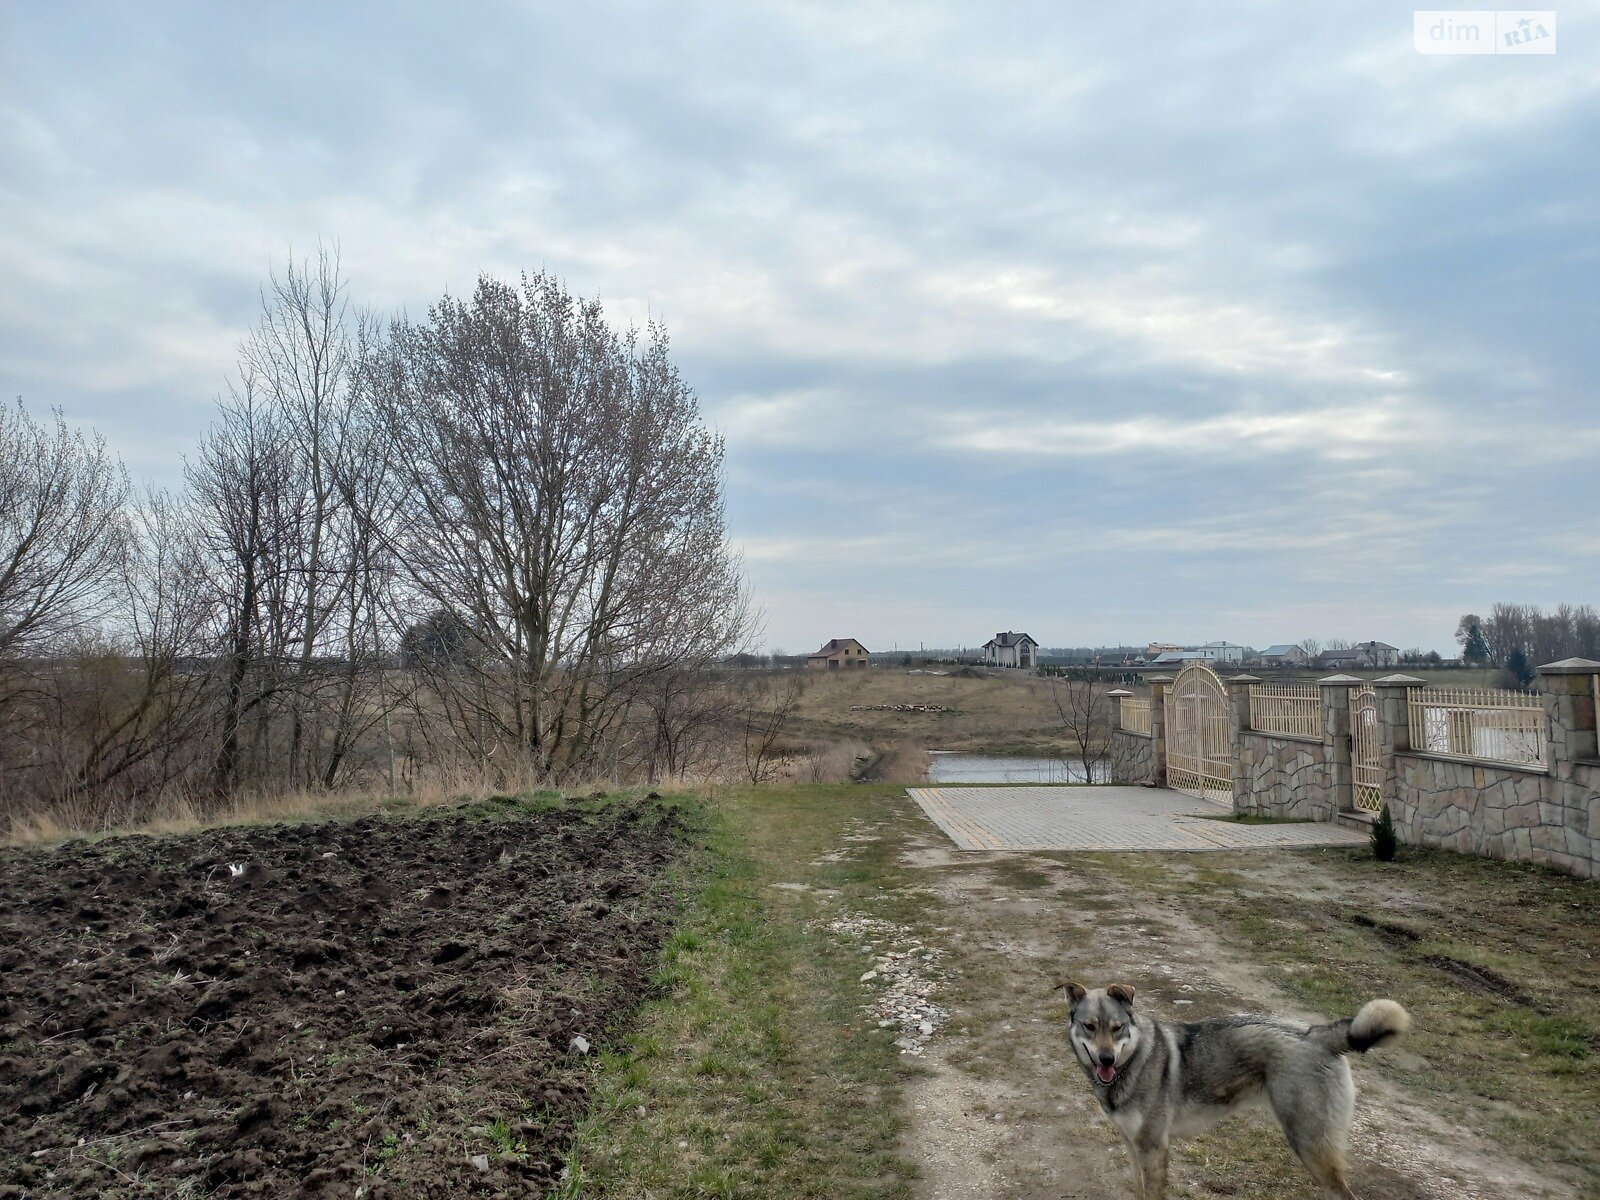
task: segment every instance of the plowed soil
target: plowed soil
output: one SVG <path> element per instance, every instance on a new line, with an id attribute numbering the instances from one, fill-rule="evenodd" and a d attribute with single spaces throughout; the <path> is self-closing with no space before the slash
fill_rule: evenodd
<path id="1" fill-rule="evenodd" d="M 619 801 L 586 809 L 525 810 L 510 804 L 449 810 L 428 818 L 231 829 L 164 838 L 129 837 L 43 850 L 0 852 L 0 1198 L 76 1196 L 540 1196 L 558 1180 L 563 1152 L 586 1103 L 583 1041 L 596 1047 L 639 1001 L 672 918 L 673 900 L 663 874 L 685 845 L 680 817 L 648 802 Z"/>

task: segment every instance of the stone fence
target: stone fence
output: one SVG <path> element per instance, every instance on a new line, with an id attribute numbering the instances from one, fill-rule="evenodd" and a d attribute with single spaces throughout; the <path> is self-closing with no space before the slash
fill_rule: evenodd
<path id="1" fill-rule="evenodd" d="M 1521 763 L 1413 744 L 1414 718 L 1449 724 L 1447 708 L 1430 706 L 1430 698 L 1446 694 L 1410 676 L 1394 675 L 1372 681 L 1376 729 L 1352 730 L 1351 692 L 1366 682 L 1343 674 L 1320 680 L 1322 723 L 1320 736 L 1261 731 L 1251 727 L 1250 687 L 1259 682 L 1248 675 L 1219 681 L 1218 704 L 1226 704 L 1229 760 L 1219 768 L 1232 776 L 1233 809 L 1240 814 L 1359 823 L 1372 817 L 1356 805 L 1359 796 L 1388 805 L 1401 840 L 1495 858 L 1541 863 L 1585 877 L 1600 878 L 1600 740 L 1597 736 L 1597 709 L 1600 705 L 1600 662 L 1571 658 L 1539 668 L 1537 691 L 1544 715 L 1538 726 L 1543 745 L 1527 746 L 1525 730 L 1500 735 L 1521 737 Z M 1111 758 L 1116 782 L 1165 786 L 1169 713 L 1165 701 L 1171 678 L 1151 677 L 1149 732 L 1123 728 L 1114 732 Z M 1419 738 L 1470 751 L 1449 729 L 1434 731 L 1448 736 Z M 1361 754 L 1363 737 L 1371 744 L 1371 754 Z"/>

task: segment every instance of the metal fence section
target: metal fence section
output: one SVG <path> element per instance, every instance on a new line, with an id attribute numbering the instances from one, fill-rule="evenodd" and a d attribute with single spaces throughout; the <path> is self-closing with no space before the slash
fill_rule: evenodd
<path id="1" fill-rule="evenodd" d="M 1150 736 L 1153 731 L 1151 701 L 1147 698 L 1141 699 L 1124 697 L 1120 702 L 1120 726 L 1124 731 Z"/>
<path id="2" fill-rule="evenodd" d="M 1255 731 L 1321 739 L 1324 729 L 1323 703 L 1320 688 L 1314 684 L 1256 684 L 1249 687 L 1250 728 Z"/>
<path id="3" fill-rule="evenodd" d="M 1384 802 L 1379 716 L 1375 689 L 1369 684 L 1349 688 L 1349 701 L 1352 742 L 1353 805 L 1357 810 L 1375 813 L 1380 811 Z"/>
<path id="4" fill-rule="evenodd" d="M 1412 749 L 1424 753 L 1485 760 L 1544 771 L 1548 722 L 1539 696 L 1507 690 L 1458 687 L 1415 687 L 1408 689 L 1409 720 Z"/>

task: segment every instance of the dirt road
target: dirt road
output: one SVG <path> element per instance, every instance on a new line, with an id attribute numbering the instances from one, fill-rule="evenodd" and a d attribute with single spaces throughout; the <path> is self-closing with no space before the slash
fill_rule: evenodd
<path id="1" fill-rule="evenodd" d="M 1093 986 L 1119 980 L 1136 984 L 1146 1013 L 1180 1021 L 1239 1011 L 1264 1011 L 1312 1021 L 1345 1014 L 1310 1011 L 1280 981 L 1300 969 L 1295 962 L 1258 957 L 1219 930 L 1227 916 L 1205 898 L 1212 877 L 1243 878 L 1268 903 L 1312 908 L 1338 903 L 1340 883 L 1313 855 L 1268 852 L 1204 856 L 986 853 L 957 850 L 929 821 L 863 822 L 862 832 L 898 840 L 909 886 L 923 891 L 938 922 L 926 935 L 948 953 L 944 993 L 952 1018 L 921 1060 L 927 1071 L 907 1088 L 910 1126 L 902 1153 L 921 1166 L 920 1194 L 928 1200 L 1103 1198 L 1134 1195 L 1120 1138 L 1094 1104 L 1062 1037 L 1066 1005 L 1051 985 L 1068 978 Z M 1539 1168 L 1540 1147 L 1505 1139 L 1505 1130 L 1474 1128 L 1412 1080 L 1434 1072 L 1413 1041 L 1409 1048 L 1380 1051 L 1353 1062 L 1360 1099 L 1352 1147 L 1353 1185 L 1360 1196 L 1396 1200 L 1578 1196 L 1586 1193 L 1582 1172 Z M 1181 1145 L 1174 1156 L 1173 1196 L 1311 1197 L 1319 1194 L 1264 1113 L 1252 1113 Z M 1395 994 L 1415 1007 L 1401 979 Z"/>

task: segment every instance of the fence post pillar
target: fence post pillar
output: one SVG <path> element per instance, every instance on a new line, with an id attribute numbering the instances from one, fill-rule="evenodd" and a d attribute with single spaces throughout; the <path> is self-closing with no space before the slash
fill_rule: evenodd
<path id="1" fill-rule="evenodd" d="M 1167 689 L 1173 681 L 1173 676 L 1160 675 L 1146 677 L 1150 689 L 1152 744 L 1152 784 L 1157 787 L 1166 787 L 1167 762 L 1165 720 L 1165 700 Z"/>
<path id="2" fill-rule="evenodd" d="M 1572 658 L 1538 667 L 1538 688 L 1548 720 L 1546 766 L 1553 777 L 1564 780 L 1571 778 L 1571 765 L 1580 760 L 1600 761 L 1600 737 L 1597 733 L 1596 681 L 1600 674 L 1600 662 L 1579 658 Z"/>
<path id="3" fill-rule="evenodd" d="M 1317 681 L 1320 688 L 1324 719 L 1323 738 L 1328 784 L 1332 798 L 1332 807 L 1326 819 L 1331 820 L 1339 812 L 1354 808 L 1353 742 L 1350 709 L 1350 690 L 1363 684 L 1360 678 L 1346 674 L 1336 674 Z"/>
<path id="4" fill-rule="evenodd" d="M 1404 829 L 1409 829 L 1411 806 L 1402 795 L 1399 788 L 1397 754 L 1412 750 L 1410 730 L 1409 692 L 1412 687 L 1425 686 L 1425 680 L 1401 674 L 1396 674 L 1372 681 L 1376 700 L 1384 797 L 1390 805 L 1394 821 Z"/>
<path id="5" fill-rule="evenodd" d="M 1250 812 L 1249 781 L 1243 760 L 1241 732 L 1251 730 L 1250 687 L 1263 681 L 1259 678 L 1248 674 L 1240 674 L 1224 680 L 1229 702 L 1229 734 L 1228 739 L 1234 812 Z"/>

